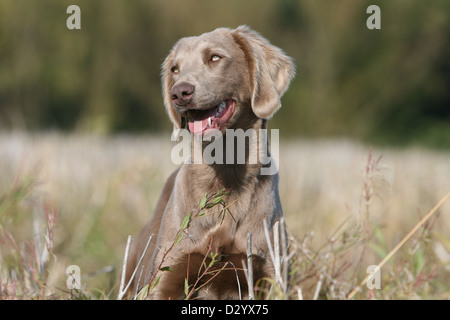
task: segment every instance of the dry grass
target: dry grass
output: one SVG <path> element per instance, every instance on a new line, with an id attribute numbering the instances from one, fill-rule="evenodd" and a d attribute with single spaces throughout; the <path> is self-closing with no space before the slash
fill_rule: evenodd
<path id="1" fill-rule="evenodd" d="M 117 297 L 119 275 L 110 266 L 120 269 L 128 234 L 135 235 L 149 219 L 164 182 L 175 166 L 170 161 L 171 142 L 168 137 L 132 136 L 103 137 L 78 135 L 5 133 L 0 135 L 0 299 L 59 298 L 113 299 Z M 343 299 L 366 275 L 367 266 L 377 264 L 450 189 L 450 152 L 419 149 L 395 150 L 375 148 L 369 158 L 369 147 L 346 141 L 298 141 L 282 143 L 280 147 L 280 192 L 290 236 L 289 288 L 278 288 L 274 280 L 270 298 L 298 299 L 299 295 L 306 299 Z M 365 287 L 355 295 L 356 299 L 393 299 L 406 298 L 439 299 L 450 297 L 450 205 L 447 201 L 440 209 L 381 269 L 381 290 L 370 290 Z M 75 292 L 67 290 L 65 270 L 70 265 L 80 265 L 83 289 Z"/>

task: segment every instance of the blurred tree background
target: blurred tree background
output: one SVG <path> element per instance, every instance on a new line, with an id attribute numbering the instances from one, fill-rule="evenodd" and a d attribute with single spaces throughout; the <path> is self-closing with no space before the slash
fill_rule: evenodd
<path id="1" fill-rule="evenodd" d="M 271 128 L 280 128 L 282 138 L 298 137 L 309 138 L 348 137 L 372 143 L 399 145 L 419 144 L 433 147 L 450 148 L 450 0 L 418 0 L 374 1 L 350 0 L 232 0 L 224 1 L 188 0 L 184 1 L 166 0 L 71 0 L 0 0 L 0 130 L 52 130 L 107 133 L 128 132 L 156 132 L 172 129 L 161 100 L 160 65 L 175 42 L 181 37 L 200 34 L 222 26 L 233 28 L 245 23 L 256 30 L 296 60 L 297 77 L 283 99 L 283 107 L 270 123 Z M 366 7 L 375 3 L 381 7 L 381 30 L 368 30 Z M 76 3 L 81 9 L 81 30 L 66 29 L 67 7 Z"/>

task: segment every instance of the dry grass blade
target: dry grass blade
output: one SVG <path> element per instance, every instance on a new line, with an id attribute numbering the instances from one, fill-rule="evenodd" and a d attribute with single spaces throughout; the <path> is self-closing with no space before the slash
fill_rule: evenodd
<path id="1" fill-rule="evenodd" d="M 124 257 L 123 262 L 122 273 L 121 277 L 120 286 L 119 290 L 118 299 L 121 300 L 125 292 L 124 290 L 125 284 L 126 268 L 128 260 L 129 252 L 129 250 L 131 246 L 132 238 L 131 236 L 128 236 L 127 241 Z"/>
<path id="2" fill-rule="evenodd" d="M 118 300 L 122 299 L 129 288 L 136 275 L 137 271 L 143 260 L 147 251 L 149 245 L 154 235 L 152 234 L 149 238 L 145 248 L 134 270 L 132 275 L 129 280 L 129 281 L 124 289 L 125 284 L 126 268 L 128 261 L 129 250 L 131 246 L 132 238 L 131 236 L 128 236 L 126 248 L 124 256 L 122 272 L 119 292 L 118 295 Z"/>
<path id="3" fill-rule="evenodd" d="M 267 223 L 268 222 L 264 219 L 263 221 L 266 240 L 268 246 L 269 252 L 275 271 L 275 277 L 277 281 L 277 282 L 281 280 L 280 266 L 279 261 L 279 257 L 276 257 L 274 251 L 270 237 L 269 230 Z M 276 238 L 274 235 L 274 245 L 275 247 L 278 243 Z M 278 228 L 278 223 L 277 221 L 273 228 Z"/>
<path id="4" fill-rule="evenodd" d="M 320 272 L 319 280 L 318 280 L 316 288 L 314 295 L 313 300 L 317 300 L 319 296 L 321 287 L 324 279 L 326 269 L 328 265 L 328 261 L 333 248 L 333 245 L 335 241 L 335 239 L 331 239 L 330 242 L 330 248 L 326 253 L 324 262 Z"/>
<path id="5" fill-rule="evenodd" d="M 247 237 L 247 260 L 248 268 L 246 273 L 245 273 L 247 277 L 248 287 L 249 300 L 254 300 L 254 294 L 253 285 L 254 281 L 253 276 L 252 252 L 252 234 L 248 232 Z"/>
<path id="6" fill-rule="evenodd" d="M 288 247 L 285 228 L 284 219 L 280 219 L 282 220 L 275 222 L 272 229 L 273 233 L 273 246 L 270 238 L 270 234 L 266 220 L 263 220 L 265 237 L 269 251 L 270 257 L 274 267 L 274 282 L 280 290 L 280 294 L 278 297 L 286 298 L 288 293 L 288 285 L 289 287 L 288 279 L 289 259 L 293 256 L 288 254 L 287 246 Z"/>

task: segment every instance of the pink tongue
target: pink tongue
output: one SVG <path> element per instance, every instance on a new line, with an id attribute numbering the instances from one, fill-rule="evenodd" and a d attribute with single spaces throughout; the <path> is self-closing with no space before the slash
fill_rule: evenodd
<path id="1" fill-rule="evenodd" d="M 217 106 L 205 112 L 193 116 L 193 121 L 188 122 L 189 128 L 189 130 L 195 134 L 197 134 L 201 133 L 207 128 L 208 124 L 208 118 L 212 117 L 211 118 L 212 122 L 215 118 L 215 115 L 217 110 Z"/>
<path id="2" fill-rule="evenodd" d="M 195 134 L 199 134 L 203 132 L 206 128 L 208 124 L 208 118 L 205 119 L 193 122 L 188 122 L 189 128 L 189 130 Z"/>

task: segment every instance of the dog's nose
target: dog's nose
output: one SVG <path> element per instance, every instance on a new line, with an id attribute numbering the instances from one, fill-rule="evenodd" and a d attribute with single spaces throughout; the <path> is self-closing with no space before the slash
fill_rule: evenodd
<path id="1" fill-rule="evenodd" d="M 195 90 L 195 87 L 191 84 L 186 82 L 182 82 L 182 83 L 176 85 L 171 89 L 170 94 L 172 99 L 176 105 L 181 106 L 185 106 L 189 104 L 191 102 L 193 94 Z"/>

